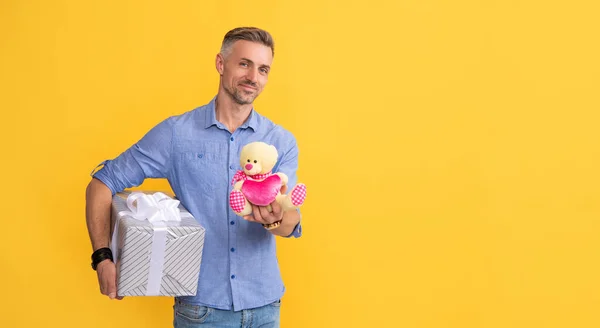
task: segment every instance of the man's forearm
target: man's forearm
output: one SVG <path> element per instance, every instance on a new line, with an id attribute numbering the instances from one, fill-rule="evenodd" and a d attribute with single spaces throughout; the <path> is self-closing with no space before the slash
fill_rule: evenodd
<path id="1" fill-rule="evenodd" d="M 297 210 L 296 209 L 285 211 L 283 216 L 281 225 L 275 229 L 269 230 L 275 235 L 285 237 L 289 236 L 293 231 L 296 226 L 300 221 L 301 215 Z"/>
<path id="2" fill-rule="evenodd" d="M 99 180 L 93 178 L 86 190 L 86 221 L 89 235 L 92 245 L 94 251 L 100 248 L 109 247 L 110 237 L 110 224 L 111 208 L 112 194 L 109 188 Z"/>

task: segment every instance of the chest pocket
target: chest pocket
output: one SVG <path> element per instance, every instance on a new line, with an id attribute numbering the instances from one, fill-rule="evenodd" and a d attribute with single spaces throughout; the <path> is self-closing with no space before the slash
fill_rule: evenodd
<path id="1" fill-rule="evenodd" d="M 227 159 L 227 144 L 214 141 L 203 141 L 189 144 L 182 148 L 180 153 L 182 162 L 187 166 L 191 168 L 208 168 L 214 165 L 226 165 Z"/>
<path id="2" fill-rule="evenodd" d="M 184 190 L 195 197 L 203 197 L 202 201 L 220 201 L 220 199 L 226 199 L 225 191 L 220 192 L 221 188 L 228 186 L 228 168 L 227 164 L 228 158 L 228 144 L 225 142 L 211 141 L 193 141 L 178 144 L 178 163 L 174 163 L 175 169 L 175 180 L 180 189 Z"/>

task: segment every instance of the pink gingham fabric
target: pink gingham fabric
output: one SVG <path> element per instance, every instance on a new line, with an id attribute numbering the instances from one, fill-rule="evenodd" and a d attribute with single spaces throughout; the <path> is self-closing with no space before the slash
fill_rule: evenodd
<path id="1" fill-rule="evenodd" d="M 244 209 L 245 205 L 245 198 L 242 192 L 238 190 L 233 190 L 230 194 L 230 205 L 234 212 L 239 213 Z"/>
<path id="2" fill-rule="evenodd" d="M 306 186 L 303 184 L 297 184 L 299 185 L 295 186 L 291 193 L 291 197 L 292 205 L 297 206 L 299 206 L 303 204 L 306 197 Z"/>
<path id="3" fill-rule="evenodd" d="M 236 182 L 244 180 L 244 181 L 249 179 L 256 180 L 261 180 L 270 176 L 273 173 L 269 172 L 264 174 L 258 174 L 249 176 L 245 174 L 246 173 L 242 170 L 238 170 L 233 177 L 231 183 L 233 186 Z"/>

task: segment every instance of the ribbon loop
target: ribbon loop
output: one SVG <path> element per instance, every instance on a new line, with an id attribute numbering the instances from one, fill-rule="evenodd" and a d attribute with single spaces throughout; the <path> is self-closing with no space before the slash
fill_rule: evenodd
<path id="1" fill-rule="evenodd" d="M 172 221 L 181 222 L 181 217 L 179 207 L 180 201 L 173 199 L 161 192 L 157 192 L 151 195 L 140 192 L 134 192 L 127 197 L 127 205 L 130 211 L 123 214 L 127 214 L 133 218 L 142 221 L 147 220 L 152 223 L 161 221 L 165 222 Z"/>

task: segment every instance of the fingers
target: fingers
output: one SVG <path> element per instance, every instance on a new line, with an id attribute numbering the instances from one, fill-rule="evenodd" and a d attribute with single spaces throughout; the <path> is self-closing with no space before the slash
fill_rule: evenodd
<path id="1" fill-rule="evenodd" d="M 105 261 L 102 262 L 97 265 L 97 273 L 100 290 L 102 295 L 108 295 L 108 285 L 105 272 L 106 267 L 106 263 L 104 263 Z"/>
<path id="2" fill-rule="evenodd" d="M 103 279 L 103 278 L 99 272 L 98 273 L 98 279 L 99 283 L 100 291 L 102 295 L 107 295 L 106 285 Z"/>
<path id="3" fill-rule="evenodd" d="M 253 216 L 254 222 L 265 224 L 266 222 L 264 221 L 260 207 L 252 204 Z"/>
<path id="4" fill-rule="evenodd" d="M 286 194 L 288 187 L 287 189 L 287 185 L 283 185 L 281 189 L 280 188 L 280 193 L 282 194 Z"/>
<path id="5" fill-rule="evenodd" d="M 116 276 L 112 276 L 114 277 L 108 277 L 108 295 L 110 299 L 114 299 L 117 297 L 116 282 Z"/>
<path id="6" fill-rule="evenodd" d="M 263 221 L 265 222 L 262 222 L 268 224 L 272 223 L 274 218 L 271 212 L 268 211 L 267 207 L 259 207 L 259 210 Z"/>
<path id="7" fill-rule="evenodd" d="M 280 204 L 275 201 L 269 205 L 271 206 L 257 206 L 251 203 L 252 209 L 252 214 L 242 217 L 246 220 L 250 222 L 254 222 L 262 224 L 269 224 L 281 220 L 282 215 L 281 211 L 282 209 Z"/>
<path id="8" fill-rule="evenodd" d="M 114 263 L 109 260 L 105 260 L 98 265 L 98 278 L 100 285 L 100 289 L 102 294 L 107 296 L 111 299 L 116 299 L 120 300 L 124 297 L 117 296 L 116 277 L 116 268 Z"/>
<path id="9" fill-rule="evenodd" d="M 279 217 L 281 213 L 282 208 L 280 204 L 276 201 L 274 201 L 270 204 L 272 209 L 272 213 L 276 218 L 280 218 Z"/>

